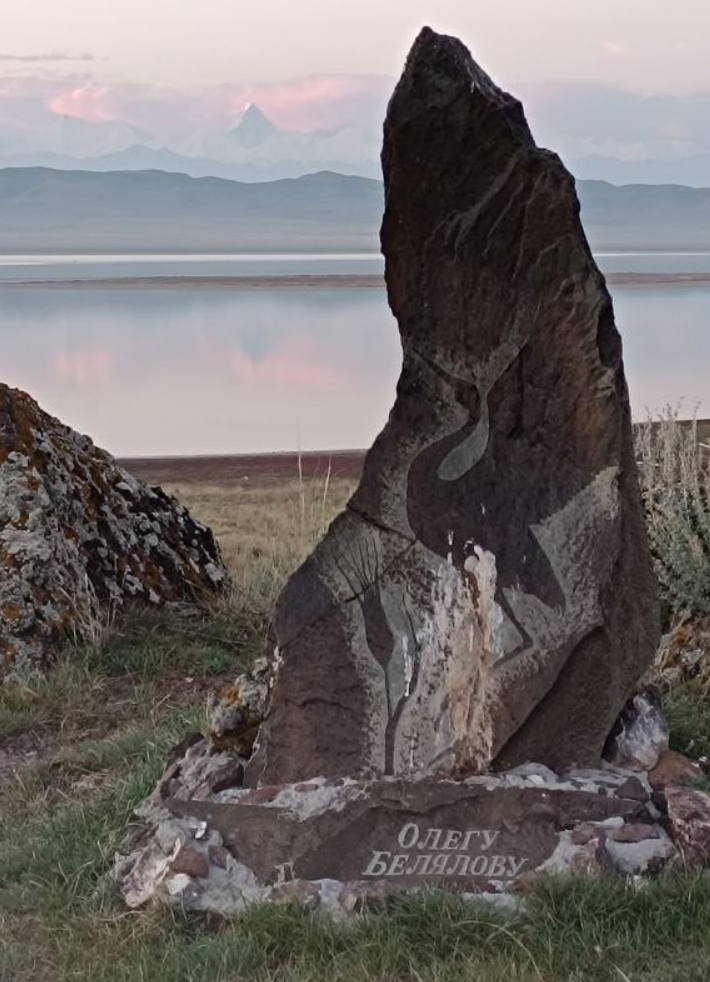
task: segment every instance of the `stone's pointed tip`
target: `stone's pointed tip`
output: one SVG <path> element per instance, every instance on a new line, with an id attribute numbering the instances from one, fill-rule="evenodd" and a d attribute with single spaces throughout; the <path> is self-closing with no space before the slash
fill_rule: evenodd
<path id="1" fill-rule="evenodd" d="M 416 78 L 426 82 L 429 87 L 448 87 L 453 83 L 457 86 L 463 84 L 477 89 L 492 97 L 499 97 L 503 94 L 483 69 L 477 64 L 466 45 L 457 37 L 438 33 L 428 26 L 423 26 L 416 38 L 408 55 L 403 77 Z"/>
<path id="2" fill-rule="evenodd" d="M 438 33 L 428 26 L 424 26 L 416 37 L 408 55 L 408 64 L 421 60 L 432 61 L 439 58 L 443 52 L 449 49 L 452 54 L 464 52 L 469 53 L 461 41 L 454 37 Z"/>
<path id="3" fill-rule="evenodd" d="M 429 26 L 425 25 L 421 29 L 414 42 L 414 45 L 427 43 L 439 39 L 443 36 L 435 31 Z"/>

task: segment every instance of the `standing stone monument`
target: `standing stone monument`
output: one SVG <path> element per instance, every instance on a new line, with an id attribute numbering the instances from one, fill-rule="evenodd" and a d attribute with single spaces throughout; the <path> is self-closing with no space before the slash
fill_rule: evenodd
<path id="1" fill-rule="evenodd" d="M 277 600 L 269 664 L 231 688 L 214 714 L 216 742 L 197 744 L 168 770 L 153 798 L 140 810 L 129 853 L 118 865 L 124 896 L 135 907 L 157 892 L 171 902 L 230 913 L 252 899 L 288 895 L 337 897 L 345 909 L 372 890 L 443 882 L 474 891 L 507 891 L 533 869 L 648 871 L 666 862 L 674 849 L 655 819 L 644 777 L 600 766 L 602 747 L 630 692 L 655 653 L 659 636 L 658 608 L 632 446 L 630 409 L 612 303 L 582 230 L 573 180 L 554 154 L 535 146 L 519 102 L 496 87 L 458 40 L 425 29 L 416 40 L 389 106 L 384 132 L 385 213 L 381 232 L 389 301 L 402 333 L 403 365 L 391 416 L 367 457 L 359 490 Z"/>
<path id="2" fill-rule="evenodd" d="M 389 301 L 399 325 L 403 349 L 402 371 L 389 421 L 367 456 L 360 488 L 311 557 L 291 579 L 278 602 L 274 622 L 273 686 L 269 712 L 247 773 L 249 783 L 297 780 L 307 775 L 468 774 L 534 760 L 554 766 L 597 762 L 606 737 L 634 684 L 653 657 L 659 637 L 658 611 L 632 445 L 629 403 L 612 303 L 581 226 L 574 182 L 556 155 L 535 146 L 519 102 L 496 87 L 458 40 L 425 29 L 415 43 L 389 106 L 384 132 L 385 211 L 381 234 Z"/>

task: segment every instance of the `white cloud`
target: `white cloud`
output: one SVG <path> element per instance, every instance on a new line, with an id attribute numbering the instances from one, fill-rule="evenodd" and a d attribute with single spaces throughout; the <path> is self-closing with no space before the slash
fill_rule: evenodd
<path id="1" fill-rule="evenodd" d="M 51 51 L 52 52 L 17 54 L 19 53 L 0 52 L 0 62 L 13 63 L 48 63 L 71 62 L 87 62 L 95 60 L 95 56 L 88 52 L 73 53 L 69 52 Z"/>

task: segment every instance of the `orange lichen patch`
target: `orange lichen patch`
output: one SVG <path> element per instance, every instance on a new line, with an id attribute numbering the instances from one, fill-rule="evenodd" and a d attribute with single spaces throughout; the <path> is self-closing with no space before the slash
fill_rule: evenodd
<path id="1" fill-rule="evenodd" d="M 240 688 L 238 684 L 233 684 L 225 687 L 219 692 L 219 700 L 229 706 L 234 707 L 238 707 L 240 704 Z"/>
<path id="2" fill-rule="evenodd" d="M 5 603 L 0 609 L 0 615 L 5 619 L 9 621 L 18 621 L 21 615 L 21 609 L 19 605 L 14 603 Z"/>
<path id="3" fill-rule="evenodd" d="M 0 444 L 0 464 L 5 462 L 11 452 L 18 452 L 26 454 L 32 459 L 35 452 L 34 431 L 42 413 L 38 405 L 26 394 L 19 390 L 13 389 L 4 384 L 0 384 L 0 418 L 5 432 L 11 435 L 12 439 Z"/>
<path id="4" fill-rule="evenodd" d="M 0 547 L 0 567 L 6 569 L 16 564 L 15 556 L 8 549 Z"/>
<path id="5" fill-rule="evenodd" d="M 225 751 L 234 752 L 242 757 L 247 758 L 251 755 L 258 732 L 260 723 L 256 723 L 245 727 L 237 732 L 229 732 L 221 734 L 210 733 L 212 745 L 220 752 Z"/>
<path id="6" fill-rule="evenodd" d="M 14 641 L 5 637 L 0 637 L 0 663 L 4 671 L 11 668 L 13 662 L 19 651 L 19 645 Z"/>
<path id="7" fill-rule="evenodd" d="M 677 626 L 672 632 L 667 644 L 662 650 L 659 660 L 659 668 L 664 669 L 681 666 L 682 667 L 689 653 L 696 651 L 710 652 L 710 618 L 705 617 L 686 622 Z"/>

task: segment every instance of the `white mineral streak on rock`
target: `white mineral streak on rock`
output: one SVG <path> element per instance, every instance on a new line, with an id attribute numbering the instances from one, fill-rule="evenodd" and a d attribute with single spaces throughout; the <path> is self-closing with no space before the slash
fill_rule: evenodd
<path id="1" fill-rule="evenodd" d="M 404 672 L 405 688 L 404 697 L 408 698 L 410 694 L 413 675 L 413 661 L 412 656 L 409 652 L 409 645 L 407 636 L 405 634 L 401 639 L 404 661 Z"/>
<path id="2" fill-rule="evenodd" d="M 598 839 L 593 839 L 583 844 L 574 843 L 571 831 L 564 831 L 560 833 L 558 843 L 552 855 L 537 868 L 536 872 L 545 873 L 566 877 L 572 875 L 586 875 L 596 876 L 604 872 L 609 863 L 602 845 Z"/>
<path id="3" fill-rule="evenodd" d="M 660 757 L 669 748 L 669 736 L 668 727 L 663 715 L 659 699 L 647 691 L 642 691 L 634 695 L 625 706 L 619 720 L 619 731 L 614 734 L 607 749 L 607 759 L 614 764 L 647 773 L 655 767 Z"/>
<path id="4" fill-rule="evenodd" d="M 183 873 L 179 873 L 165 878 L 165 887 L 170 898 L 180 897 L 192 883 L 191 877 Z"/>
<path id="5" fill-rule="evenodd" d="M 208 563 L 205 567 L 205 572 L 210 579 L 215 585 L 221 583 L 224 579 L 224 572 L 213 563 Z M 197 569 L 197 564 L 193 562 L 193 568 Z"/>
<path id="6" fill-rule="evenodd" d="M 121 889 L 124 900 L 129 908 L 136 908 L 144 905 L 154 896 L 157 886 L 163 879 L 168 869 L 170 860 L 157 844 L 152 844 L 141 852 L 131 870 L 122 880 Z"/>
<path id="7" fill-rule="evenodd" d="M 628 875 L 640 875 L 650 872 L 656 872 L 670 860 L 675 854 L 676 850 L 670 838 L 660 827 L 656 826 L 654 837 L 637 842 L 622 842 L 609 838 L 606 842 L 606 849 L 615 866 L 619 871 Z"/>
<path id="8" fill-rule="evenodd" d="M 194 910 L 217 913 L 226 916 L 233 916 L 242 912 L 249 904 L 266 900 L 271 888 L 259 884 L 254 874 L 249 868 L 233 859 L 226 871 L 211 864 L 208 879 L 197 881 L 184 874 L 174 874 L 165 878 L 162 882 L 156 885 L 155 894 L 170 906 L 185 907 Z"/>
<path id="9" fill-rule="evenodd" d="M 406 582 L 386 577 L 378 586 L 380 602 L 391 634 L 393 647 L 386 671 L 391 716 L 395 715 L 402 701 L 409 698 L 418 654 L 418 642 L 414 632 L 415 613 L 408 595 Z"/>
<path id="10" fill-rule="evenodd" d="M 445 771 L 470 742 L 485 743 L 487 722 L 481 711 L 480 698 L 486 687 L 481 681 L 487 665 L 481 630 L 469 587 L 463 574 L 440 558 L 436 574 L 431 577 L 431 595 L 428 603 L 416 612 L 416 643 L 419 654 L 418 675 L 410 696 L 402 711 L 395 736 L 394 773 L 407 772 Z M 433 724 L 426 725 L 424 720 L 433 720 Z"/>
<path id="11" fill-rule="evenodd" d="M 279 645 L 275 645 L 268 679 L 268 688 L 272 689 L 276 682 L 278 675 L 283 664 L 283 655 Z"/>
<path id="12" fill-rule="evenodd" d="M 363 795 L 363 785 L 353 779 L 343 779 L 342 784 L 335 786 L 324 777 L 308 781 L 308 785 L 315 785 L 310 791 L 298 791 L 294 785 L 287 785 L 269 802 L 261 804 L 263 808 L 285 809 L 296 814 L 303 820 L 328 812 L 340 813 L 348 805 Z M 216 800 L 227 800 L 218 795 Z"/>
<path id="13" fill-rule="evenodd" d="M 294 880 L 294 873 L 293 862 L 287 862 L 275 865 L 276 878 L 275 887 Z"/>
<path id="14" fill-rule="evenodd" d="M 495 600 L 497 585 L 497 576 L 496 559 L 493 554 L 476 545 L 473 554 L 466 558 L 464 569 L 474 577 L 478 594 L 477 610 L 483 637 L 483 643 L 494 664 L 521 644 L 522 638 L 518 630 Z"/>
<path id="15" fill-rule="evenodd" d="M 453 556 L 454 532 L 450 530 L 447 535 L 448 548 L 447 557 L 447 561 L 450 565 L 453 564 Z"/>

